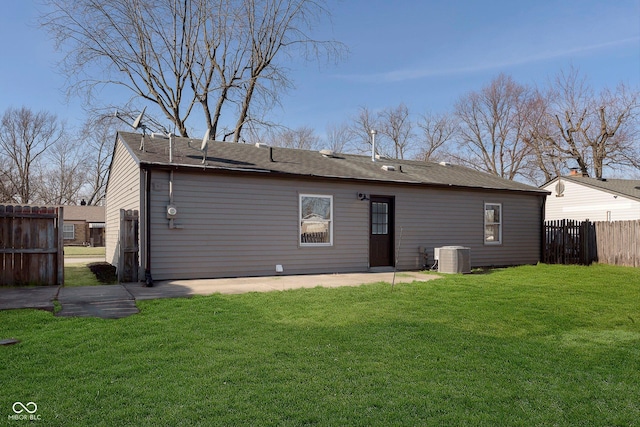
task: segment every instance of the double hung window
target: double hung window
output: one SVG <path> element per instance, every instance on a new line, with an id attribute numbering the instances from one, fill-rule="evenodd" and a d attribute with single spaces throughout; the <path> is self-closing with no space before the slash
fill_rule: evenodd
<path id="1" fill-rule="evenodd" d="M 333 196 L 324 195 L 301 194 L 299 202 L 299 210 L 300 238 L 299 243 L 303 246 L 331 246 L 333 242 L 332 236 L 333 226 Z"/>
<path id="2" fill-rule="evenodd" d="M 484 240 L 485 244 L 502 244 L 502 205 L 499 203 L 484 203 Z"/>

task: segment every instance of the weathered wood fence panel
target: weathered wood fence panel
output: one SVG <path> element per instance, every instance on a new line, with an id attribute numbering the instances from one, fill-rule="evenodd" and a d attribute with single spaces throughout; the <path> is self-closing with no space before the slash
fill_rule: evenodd
<path id="1" fill-rule="evenodd" d="M 139 212 L 136 210 L 128 210 L 120 209 L 120 239 L 119 237 L 120 255 L 118 269 L 118 278 L 119 282 L 138 282 L 139 247 L 138 242 L 139 220 Z"/>
<path id="2" fill-rule="evenodd" d="M 546 221 L 544 228 L 545 237 L 544 235 L 545 246 L 543 257 L 543 262 L 553 264 L 581 264 L 588 265 L 596 259 L 597 255 L 597 250 L 595 242 L 595 232 L 593 224 L 589 221 L 581 222 L 563 219 L 565 220 Z"/>
<path id="3" fill-rule="evenodd" d="M 636 267 L 640 267 L 640 220 L 633 221 L 595 222 L 596 237 L 598 252 L 598 261 L 602 263 L 617 265 Z"/>
<path id="4" fill-rule="evenodd" d="M 588 265 L 594 261 L 607 264 L 625 266 L 640 267 L 640 221 L 594 222 L 586 221 L 580 222 L 564 219 L 566 220 L 546 221 L 544 228 L 544 245 L 543 262 L 547 263 L 570 264 L 581 264 Z"/>
<path id="5" fill-rule="evenodd" d="M 62 224 L 63 208 L 22 206 L 0 205 L 0 286 L 45 285 L 62 285 L 64 281 L 63 230 Z"/>

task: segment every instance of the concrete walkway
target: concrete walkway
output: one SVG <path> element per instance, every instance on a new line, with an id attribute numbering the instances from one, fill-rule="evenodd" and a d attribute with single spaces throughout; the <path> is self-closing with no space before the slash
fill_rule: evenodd
<path id="1" fill-rule="evenodd" d="M 300 288 L 354 286 L 383 282 L 391 284 L 394 279 L 394 272 L 365 273 L 261 277 L 221 279 L 164 281 L 155 282 L 153 287 L 145 287 L 140 283 L 79 287 L 0 288 L 0 310 L 8 309 L 35 308 L 54 311 L 54 300 L 58 300 L 62 309 L 55 314 L 62 317 L 96 317 L 112 319 L 126 317 L 139 312 L 134 301 L 164 298 L 189 297 L 194 295 L 233 294 L 257 292 L 281 291 Z M 420 272 L 398 272 L 395 276 L 395 284 L 410 283 L 414 281 L 428 281 L 441 276 Z"/>

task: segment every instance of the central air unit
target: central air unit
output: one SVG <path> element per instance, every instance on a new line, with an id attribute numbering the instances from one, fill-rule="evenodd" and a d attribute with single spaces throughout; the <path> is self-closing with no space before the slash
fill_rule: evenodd
<path id="1" fill-rule="evenodd" d="M 444 247 L 438 248 L 438 272 L 445 273 L 470 273 L 471 270 L 470 265 L 470 248 L 458 246 L 446 246 Z"/>

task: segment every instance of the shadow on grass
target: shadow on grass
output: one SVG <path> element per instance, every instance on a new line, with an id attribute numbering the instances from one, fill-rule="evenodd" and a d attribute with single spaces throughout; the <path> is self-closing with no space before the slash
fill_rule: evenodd
<path id="1" fill-rule="evenodd" d="M 87 266 L 101 284 L 116 284 L 117 282 L 116 267 L 106 262 L 96 262 L 87 264 Z"/>

